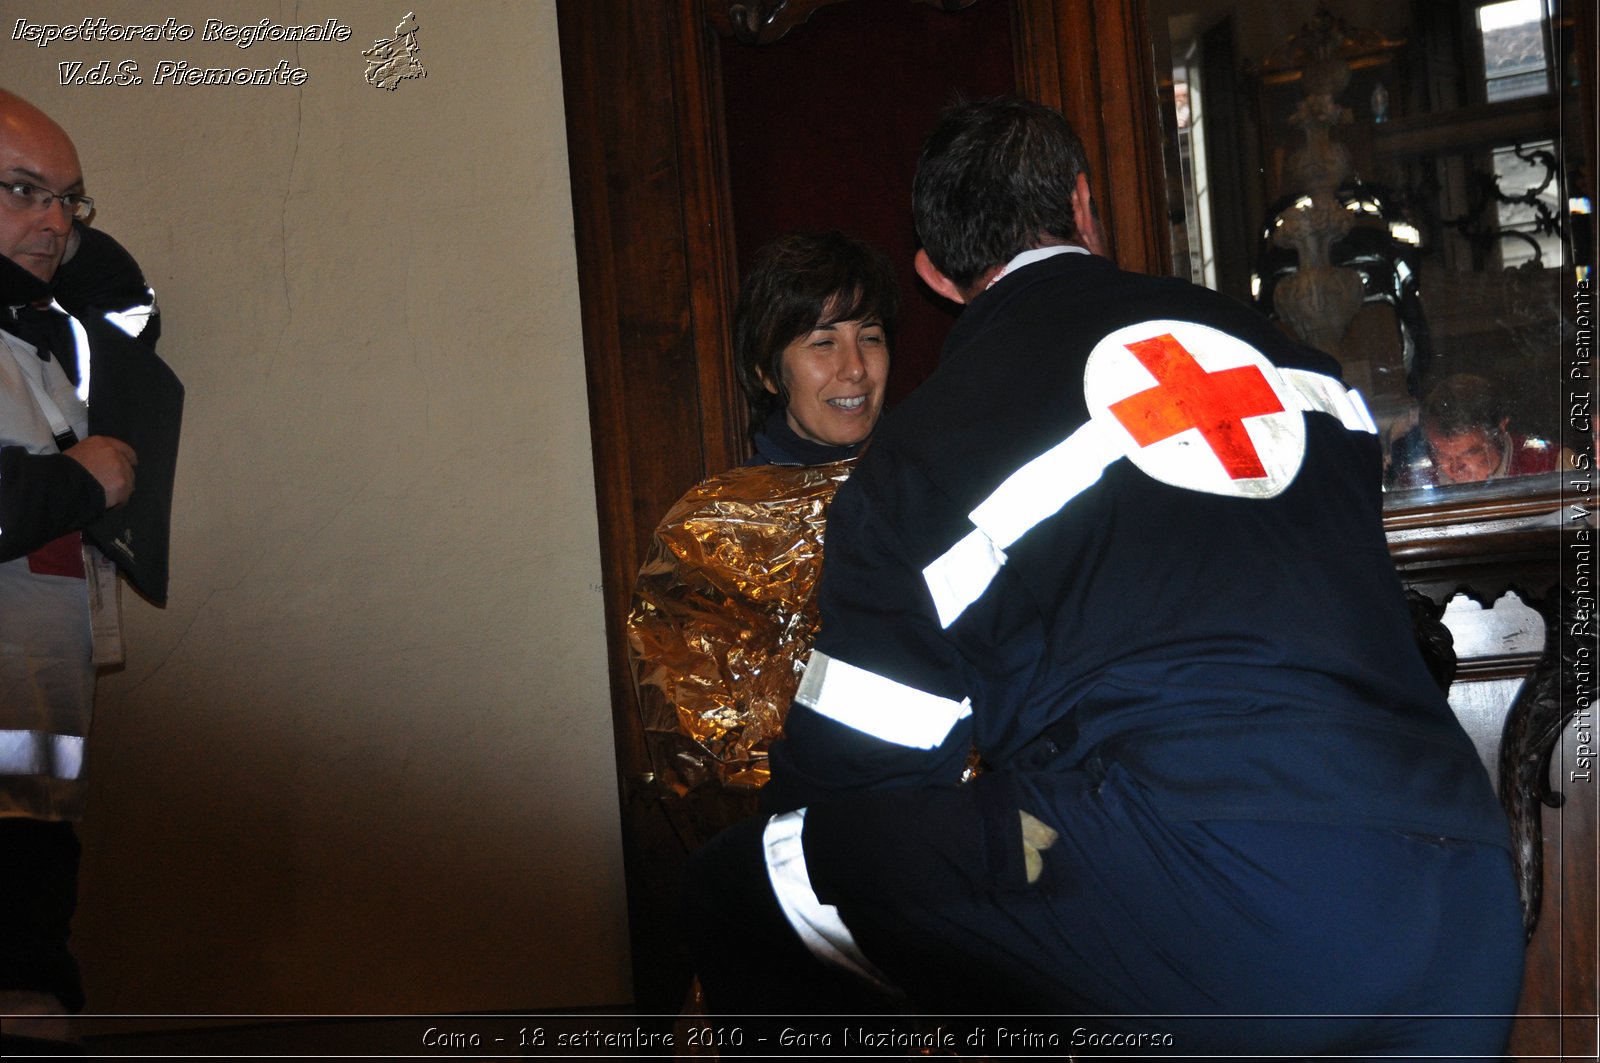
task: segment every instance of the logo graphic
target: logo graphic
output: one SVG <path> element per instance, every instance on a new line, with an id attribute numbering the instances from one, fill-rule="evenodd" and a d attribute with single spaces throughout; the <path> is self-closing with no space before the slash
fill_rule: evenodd
<path id="1" fill-rule="evenodd" d="M 417 37 L 418 26 L 414 13 L 409 12 L 395 30 L 395 38 L 376 41 L 374 45 L 362 52 L 367 61 L 365 80 L 374 86 L 393 91 L 402 80 L 425 77 L 427 72 L 415 56 L 418 50 Z"/>
<path id="2" fill-rule="evenodd" d="M 1085 370 L 1085 398 L 1095 421 L 1122 441 L 1129 458 L 1147 475 L 1177 487 L 1239 497 L 1270 498 L 1282 492 L 1297 475 L 1305 453 L 1305 426 L 1299 402 L 1274 366 L 1254 348 L 1238 339 L 1198 323 L 1159 319 L 1122 328 L 1105 337 L 1093 350 Z"/>

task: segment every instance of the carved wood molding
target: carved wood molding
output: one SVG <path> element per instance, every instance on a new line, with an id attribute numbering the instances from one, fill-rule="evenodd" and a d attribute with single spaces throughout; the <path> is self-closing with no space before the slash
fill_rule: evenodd
<path id="1" fill-rule="evenodd" d="M 1528 601 L 1546 596 L 1557 580 L 1563 527 L 1572 513 L 1558 492 L 1529 497 L 1476 499 L 1453 504 L 1415 507 L 1385 512 L 1384 521 L 1390 553 L 1407 585 L 1424 593 L 1441 607 L 1458 592 L 1489 608 L 1511 589 Z"/>
<path id="2" fill-rule="evenodd" d="M 1527 678 L 1542 659 L 1542 655 L 1534 653 L 1478 656 L 1459 662 L 1456 674 L 1457 681 L 1483 681 Z"/>
<path id="3" fill-rule="evenodd" d="M 742 44 L 754 46 L 771 44 L 783 38 L 792 29 L 807 22 L 817 10 L 845 0 L 711 0 L 706 7 L 706 21 L 722 36 L 735 38 Z M 905 0 L 911 4 L 919 4 L 945 11 L 959 11 L 974 4 L 978 0 Z"/>
<path id="4" fill-rule="evenodd" d="M 1408 587 L 1406 597 L 1412 619 L 1413 632 L 1431 676 L 1442 691 L 1448 692 L 1457 672 L 1458 659 L 1454 649 L 1452 632 L 1441 622 L 1445 604 L 1435 602 L 1417 590 Z"/>
<path id="5" fill-rule="evenodd" d="M 1580 648 L 1587 649 L 1578 639 L 1564 637 L 1577 609 L 1577 594 L 1565 586 L 1538 602 L 1529 602 L 1545 619 L 1545 652 L 1527 679 L 1506 718 L 1499 753 L 1499 796 L 1508 813 L 1527 938 L 1531 940 L 1538 922 L 1543 892 L 1543 834 L 1541 817 L 1542 807 L 1560 808 L 1565 796 L 1551 789 L 1549 775 L 1553 751 L 1578 708 Z"/>
<path id="6" fill-rule="evenodd" d="M 1498 754 L 1499 797 L 1509 823 L 1525 936 L 1531 941 L 1538 922 L 1543 894 L 1543 807 L 1559 808 L 1565 798 L 1550 787 L 1549 776 L 1553 753 L 1579 705 L 1581 639 L 1566 637 L 1576 613 L 1577 596 L 1573 589 L 1553 582 L 1548 592 L 1535 596 L 1519 590 L 1519 596 L 1544 619 L 1544 652 L 1530 661 L 1530 654 L 1477 658 L 1458 668 L 1452 637 L 1440 620 L 1451 590 L 1442 600 L 1409 587 L 1407 591 L 1414 632 L 1432 676 L 1447 691 L 1453 681 L 1526 678 L 1503 723 Z M 1470 594 L 1475 586 L 1464 584 L 1459 589 Z"/>
<path id="7" fill-rule="evenodd" d="M 1498 758 L 1499 795 L 1510 825 L 1525 932 L 1530 940 L 1538 923 L 1543 891 L 1543 807 L 1560 807 L 1563 797 L 1551 789 L 1549 775 L 1553 753 L 1579 706 L 1580 654 L 1591 652 L 1583 640 L 1568 636 L 1579 605 L 1575 589 L 1562 583 L 1562 553 L 1583 514 L 1558 492 L 1534 497 L 1473 500 L 1454 505 L 1410 508 L 1384 514 L 1390 549 L 1406 587 L 1418 641 L 1437 681 L 1448 663 L 1456 680 L 1526 677 L 1503 722 Z M 1544 650 L 1530 663 L 1527 653 L 1477 658 L 1457 670 L 1453 645 L 1439 646 L 1438 620 L 1450 599 L 1460 593 L 1490 609 L 1510 590 L 1544 619 Z"/>
<path id="8" fill-rule="evenodd" d="M 771 44 L 783 38 L 791 29 L 806 22 L 819 9 L 843 0 L 727 0 L 723 2 L 711 1 L 706 8 L 707 22 L 723 37 L 733 37 L 743 44 L 751 46 Z"/>
<path id="9" fill-rule="evenodd" d="M 1386 509 L 1383 518 L 1384 526 L 1392 541 L 1421 538 L 1423 533 L 1430 537 L 1471 535 L 1494 529 L 1496 521 L 1525 521 L 1557 511 L 1565 502 L 1558 489 L 1531 495 L 1514 495 L 1506 497 L 1471 498 L 1457 502 L 1420 504 Z"/>

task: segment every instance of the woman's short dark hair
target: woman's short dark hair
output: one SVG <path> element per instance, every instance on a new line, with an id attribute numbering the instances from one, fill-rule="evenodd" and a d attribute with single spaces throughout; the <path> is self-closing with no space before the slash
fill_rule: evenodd
<path id="1" fill-rule="evenodd" d="M 773 410 L 787 407 L 788 397 L 783 381 L 782 358 L 786 346 L 821 325 L 872 318 L 880 322 L 891 339 L 898 319 L 898 288 L 891 265 L 881 251 L 837 231 L 814 234 L 794 234 L 774 240 L 759 251 L 743 281 L 736 308 L 733 340 L 739 381 L 750 402 L 754 425 L 758 426 Z M 777 395 L 767 390 L 764 381 L 769 379 L 779 389 Z"/>
<path id="2" fill-rule="evenodd" d="M 1089 174 L 1088 162 L 1081 140 L 1061 113 L 1039 103 L 1011 97 L 956 102 L 942 113 L 921 152 L 913 184 L 913 211 L 916 230 L 934 267 L 964 290 L 990 267 L 1004 264 L 1023 251 L 1054 242 L 1082 240 L 1072 201 L 1079 174 Z"/>

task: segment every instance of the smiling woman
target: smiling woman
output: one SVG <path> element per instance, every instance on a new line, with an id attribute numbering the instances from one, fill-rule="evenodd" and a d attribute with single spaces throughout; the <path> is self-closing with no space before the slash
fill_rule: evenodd
<path id="1" fill-rule="evenodd" d="M 778 734 L 816 631 L 815 582 L 821 563 L 826 507 L 873 432 L 882 412 L 899 299 L 892 271 L 881 252 L 836 232 L 783 237 L 760 250 L 744 279 L 735 316 L 734 341 L 740 381 L 751 404 L 755 454 L 746 465 L 706 480 L 685 494 L 661 521 L 640 574 L 627 629 L 656 779 L 678 832 L 691 849 L 746 810 L 766 778 L 766 747 Z"/>
<path id="2" fill-rule="evenodd" d="M 757 255 L 741 288 L 733 337 L 740 381 L 750 402 L 758 462 L 771 464 L 810 465 L 852 457 L 870 435 L 881 413 L 890 359 L 890 337 L 898 316 L 898 295 L 892 269 L 880 252 L 840 232 L 790 235 L 767 244 Z"/>
<path id="3" fill-rule="evenodd" d="M 871 319 L 820 323 L 812 332 L 784 347 L 781 363 L 782 391 L 790 397 L 786 409 L 786 422 L 795 433 L 812 442 L 832 446 L 852 446 L 865 440 L 876 424 L 881 408 L 889 361 L 887 338 L 882 322 Z M 767 379 L 764 386 L 775 394 L 780 392 L 779 384 Z"/>

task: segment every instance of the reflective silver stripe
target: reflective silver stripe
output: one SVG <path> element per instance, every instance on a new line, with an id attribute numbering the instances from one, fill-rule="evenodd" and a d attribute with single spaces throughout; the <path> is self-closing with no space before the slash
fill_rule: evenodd
<path id="1" fill-rule="evenodd" d="M 1299 409 L 1327 413 L 1337 418 L 1349 430 L 1376 434 L 1378 429 L 1359 391 L 1347 388 L 1334 378 L 1308 371 L 1295 369 L 1281 369 L 1281 375 L 1285 382 L 1301 400 Z"/>
<path id="2" fill-rule="evenodd" d="M 146 305 L 135 305 L 120 311 L 110 311 L 105 314 L 106 320 L 130 336 L 135 337 L 140 336 L 156 311 L 156 300 L 154 290 L 146 288 L 151 301 Z"/>
<path id="3" fill-rule="evenodd" d="M 76 392 L 80 400 L 87 403 L 89 399 L 92 373 L 92 355 L 88 335 L 82 324 L 75 318 L 69 316 L 68 320 L 72 331 L 78 354 L 77 365 L 79 376 Z"/>
<path id="4" fill-rule="evenodd" d="M 1102 421 L 1091 419 L 1059 444 L 1017 470 L 969 515 L 976 529 L 922 570 L 942 628 L 947 628 L 985 592 L 1006 561 L 1005 549 L 1096 483 L 1107 467 L 1124 455 L 1123 441 L 1113 436 Z M 1280 371 L 1300 410 L 1329 413 L 1350 430 L 1374 433 L 1378 430 L 1359 393 L 1324 375 L 1302 370 L 1286 369 Z"/>
<path id="5" fill-rule="evenodd" d="M 832 720 L 882 740 L 907 747 L 933 749 L 941 744 L 958 721 L 972 714 L 969 700 L 957 702 L 911 687 L 813 650 L 796 694 L 795 701 Z"/>
<path id="6" fill-rule="evenodd" d="M 972 602 L 982 595 L 1005 562 L 1006 556 L 983 531 L 976 529 L 923 569 L 923 576 L 932 597 L 942 628 L 948 628 Z"/>
<path id="7" fill-rule="evenodd" d="M 786 918 L 811 953 L 823 961 L 850 971 L 885 988 L 889 988 L 889 982 L 863 954 L 835 907 L 821 902 L 812 888 L 806 866 L 802 839 L 805 808 L 771 817 L 764 831 L 763 840 L 765 859 L 771 885 Z"/>
<path id="8" fill-rule="evenodd" d="M 1005 480 L 969 517 L 977 529 L 922 570 L 931 595 L 942 627 L 947 628 L 985 591 L 1005 561 L 1004 550 L 1098 481 L 1105 469 L 1123 455 L 1122 444 L 1097 420 L 1085 422 L 1062 442 L 1026 464 Z"/>
<path id="9" fill-rule="evenodd" d="M 0 774 L 13 775 L 43 775 L 65 780 L 76 780 L 82 772 L 84 741 L 82 737 L 51 734 L 47 732 L 23 730 L 0 730 Z"/>
<path id="10" fill-rule="evenodd" d="M 89 394 L 92 371 L 92 356 L 87 332 L 81 323 L 56 301 L 52 300 L 51 307 L 64 315 L 68 321 L 73 338 L 77 356 L 76 360 L 79 377 L 76 389 L 76 393 L 80 401 L 87 402 Z"/>
<path id="11" fill-rule="evenodd" d="M 1058 511 L 1073 498 L 1096 483 L 1106 467 L 1123 455 L 1122 442 L 1107 432 L 1101 422 L 1091 420 L 1078 428 L 1062 442 L 1021 467 L 1008 477 L 995 492 L 970 514 L 971 520 L 1003 551 L 1038 524 Z"/>

